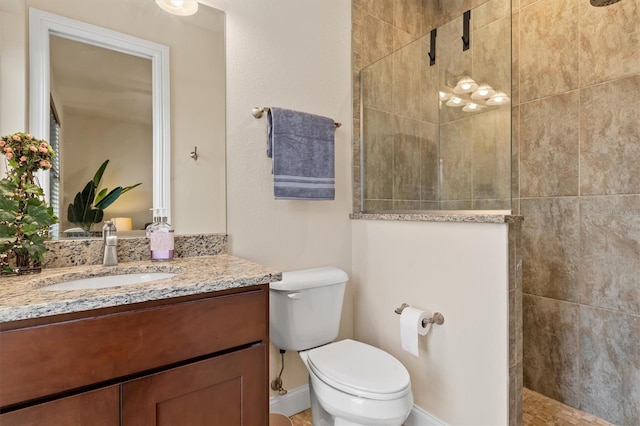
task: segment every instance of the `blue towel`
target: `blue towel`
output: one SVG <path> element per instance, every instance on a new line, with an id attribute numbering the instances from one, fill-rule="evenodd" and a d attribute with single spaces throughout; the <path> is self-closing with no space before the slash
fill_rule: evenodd
<path id="1" fill-rule="evenodd" d="M 334 140 L 335 128 L 333 119 L 311 114 L 277 108 L 270 108 L 268 115 L 268 141 L 267 156 L 273 158 L 274 194 L 276 199 L 321 200 L 335 200 L 335 159 Z"/>

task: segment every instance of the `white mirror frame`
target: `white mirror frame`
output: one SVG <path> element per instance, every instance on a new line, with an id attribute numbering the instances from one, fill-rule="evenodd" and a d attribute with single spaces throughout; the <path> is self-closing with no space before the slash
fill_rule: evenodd
<path id="1" fill-rule="evenodd" d="M 29 59 L 30 63 L 29 92 L 29 132 L 37 138 L 48 140 L 49 136 L 50 102 L 50 60 L 49 37 L 52 35 L 152 60 L 152 87 L 153 161 L 152 171 L 153 179 L 153 208 L 164 208 L 169 222 L 171 222 L 170 177 L 170 105 L 169 47 L 164 45 L 39 10 L 30 7 L 29 12 Z M 49 183 L 44 171 L 39 171 L 38 178 L 45 192 L 45 198 L 49 199 Z"/>

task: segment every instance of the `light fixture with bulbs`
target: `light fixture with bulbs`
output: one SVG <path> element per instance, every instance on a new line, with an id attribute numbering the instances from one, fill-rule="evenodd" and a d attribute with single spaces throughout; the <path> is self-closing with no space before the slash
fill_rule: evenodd
<path id="1" fill-rule="evenodd" d="M 481 110 L 483 107 L 476 103 L 472 102 L 468 102 L 463 108 L 462 110 L 465 112 L 472 112 Z"/>
<path id="2" fill-rule="evenodd" d="M 467 74 L 458 79 L 455 87 L 444 86 L 439 91 L 439 97 L 440 103 L 450 107 L 462 107 L 462 111 L 467 112 L 478 112 L 492 106 L 498 106 L 506 104 L 511 100 L 505 92 L 496 90 L 485 82 L 477 82 Z"/>
<path id="3" fill-rule="evenodd" d="M 465 105 L 465 104 L 464 100 L 459 97 L 455 96 L 452 96 L 446 103 L 447 106 L 454 107 L 461 107 Z"/>
<path id="4" fill-rule="evenodd" d="M 509 97 L 503 92 L 499 91 L 495 93 L 486 101 L 487 105 L 493 106 L 505 104 L 510 100 Z"/>
<path id="5" fill-rule="evenodd" d="M 487 99 L 494 95 L 495 91 L 492 87 L 487 84 L 482 84 L 471 94 L 471 98 L 474 100 Z"/>
<path id="6" fill-rule="evenodd" d="M 478 84 L 469 76 L 464 76 L 459 80 L 453 90 L 455 94 L 469 93 L 474 91 L 478 88 Z"/>
<path id="7" fill-rule="evenodd" d="M 172 14 L 180 16 L 189 16 L 195 14 L 198 10 L 198 4 L 197 0 L 155 0 L 156 4 L 161 8 L 166 11 Z"/>

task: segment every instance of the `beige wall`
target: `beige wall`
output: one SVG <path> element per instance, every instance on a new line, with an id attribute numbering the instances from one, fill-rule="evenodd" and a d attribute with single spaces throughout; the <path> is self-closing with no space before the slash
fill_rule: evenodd
<path id="1" fill-rule="evenodd" d="M 354 334 L 357 339 L 384 349 L 400 360 L 409 370 L 416 405 L 448 424 L 457 425 L 485 424 L 508 425 L 508 342 L 508 224 L 448 223 L 373 221 L 353 222 L 353 248 Z M 399 318 L 393 311 L 403 303 L 425 310 L 442 312 L 446 323 L 435 327 L 419 341 L 420 357 L 401 350 Z"/>
<path id="2" fill-rule="evenodd" d="M 24 9 L 22 4 L 23 0 L 8 0 L 0 3 L 0 135 L 6 135 L 26 129 L 26 118 L 27 102 L 25 94 L 26 86 L 25 64 L 26 60 L 26 34 L 24 30 Z M 6 172 L 4 156 L 0 156 L 0 176 L 4 177 Z"/>
<path id="3" fill-rule="evenodd" d="M 212 4 L 227 13 L 227 43 L 228 95 L 227 114 L 228 228 L 232 254 L 283 270 L 290 270 L 328 265 L 334 265 L 351 273 L 351 226 L 349 217 L 351 202 L 351 136 L 350 37 L 350 4 L 341 0 L 299 2 L 295 0 L 235 1 L 211 0 Z M 250 113 L 253 106 L 278 106 L 328 116 L 344 124 L 336 132 L 336 201 L 276 201 L 273 196 L 272 161 L 266 157 L 266 118 L 256 120 Z M 286 355 L 284 386 L 291 389 L 307 383 L 308 374 L 295 352 Z M 351 336 L 351 298 L 349 294 L 345 300 L 341 337 Z M 271 348 L 271 379 L 277 374 L 279 367 L 279 354 Z"/>
<path id="4" fill-rule="evenodd" d="M 27 9 L 33 7 L 170 46 L 171 70 L 171 176 L 173 224 L 178 234 L 226 232 L 225 137 L 225 69 L 222 63 L 225 49 L 224 34 L 224 16 L 210 10 L 190 18 L 182 18 L 167 14 L 151 2 L 124 0 L 8 0 L 0 5 L 2 24 L 2 73 L 0 77 L 2 92 L 0 128 L 4 134 L 26 129 L 27 65 L 26 49 Z M 195 163 L 188 155 L 197 144 L 200 157 Z M 211 22 L 216 22 L 217 30 L 211 30 Z"/>

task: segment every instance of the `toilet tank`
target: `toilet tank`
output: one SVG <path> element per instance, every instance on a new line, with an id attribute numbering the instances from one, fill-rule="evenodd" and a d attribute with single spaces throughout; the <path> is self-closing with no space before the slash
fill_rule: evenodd
<path id="1" fill-rule="evenodd" d="M 338 335 L 344 292 L 348 276 L 344 271 L 334 267 L 317 268 L 287 272 L 283 273 L 283 281 L 270 283 L 270 342 L 279 349 L 298 351 L 313 348 L 333 341 Z"/>

